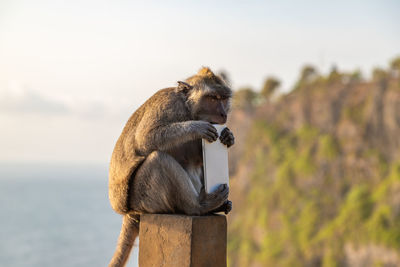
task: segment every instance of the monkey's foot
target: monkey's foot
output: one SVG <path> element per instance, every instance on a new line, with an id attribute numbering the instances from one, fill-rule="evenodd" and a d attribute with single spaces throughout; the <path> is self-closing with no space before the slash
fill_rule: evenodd
<path id="1" fill-rule="evenodd" d="M 228 214 L 232 209 L 232 202 L 230 200 L 226 200 L 220 207 L 210 212 L 210 214 L 220 212 L 225 212 L 223 213 Z"/>
<path id="2" fill-rule="evenodd" d="M 223 210 L 225 214 L 228 214 L 232 209 L 232 202 L 229 200 L 228 200 L 223 204 L 222 208 L 225 210 Z"/>

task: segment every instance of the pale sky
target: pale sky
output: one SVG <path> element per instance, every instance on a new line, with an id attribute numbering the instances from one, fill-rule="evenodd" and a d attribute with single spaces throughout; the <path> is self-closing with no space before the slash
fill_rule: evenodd
<path id="1" fill-rule="evenodd" d="M 208 66 L 217 71 L 224 70 L 229 73 L 234 87 L 249 86 L 259 89 L 265 76 L 274 75 L 283 81 L 282 89 L 286 91 L 294 84 L 301 66 L 309 62 L 325 73 L 334 63 L 340 70 L 349 71 L 360 68 L 367 76 L 374 66 L 386 67 L 390 59 L 400 55 L 400 1 L 393 1 L 153 1 L 41 1 L 0 0 L 0 161 L 107 163 L 117 138 L 130 114 L 151 95 L 159 89 L 175 85 L 176 81 L 190 76 L 202 66 Z"/>

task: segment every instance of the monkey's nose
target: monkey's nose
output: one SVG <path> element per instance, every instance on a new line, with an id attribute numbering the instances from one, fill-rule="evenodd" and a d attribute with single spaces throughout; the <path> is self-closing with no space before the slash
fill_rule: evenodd
<path id="1" fill-rule="evenodd" d="M 227 118 L 227 114 L 222 113 L 220 114 L 223 119 L 226 120 Z"/>

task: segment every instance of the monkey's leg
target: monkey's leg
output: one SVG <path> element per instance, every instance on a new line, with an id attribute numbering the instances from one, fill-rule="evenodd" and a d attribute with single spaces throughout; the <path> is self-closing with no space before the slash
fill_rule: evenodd
<path id="1" fill-rule="evenodd" d="M 130 207 L 136 211 L 148 213 L 175 213 L 182 212 L 189 215 L 196 215 L 205 214 L 221 206 L 227 199 L 229 190 L 226 186 L 222 186 L 216 191 L 201 198 L 192 183 L 188 174 L 174 158 L 163 152 L 155 151 L 150 154 L 138 170 L 134 178 L 130 191 Z"/>

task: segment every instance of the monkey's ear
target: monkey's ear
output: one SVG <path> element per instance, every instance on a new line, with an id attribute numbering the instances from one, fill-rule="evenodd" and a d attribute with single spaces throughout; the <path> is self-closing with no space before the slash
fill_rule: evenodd
<path id="1" fill-rule="evenodd" d="M 187 93 L 189 91 L 194 87 L 185 82 L 180 81 L 176 82 L 178 83 L 177 90 L 179 92 Z"/>

